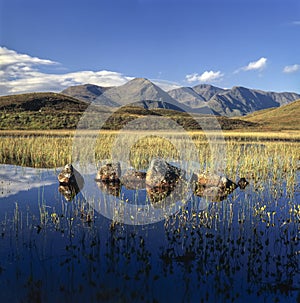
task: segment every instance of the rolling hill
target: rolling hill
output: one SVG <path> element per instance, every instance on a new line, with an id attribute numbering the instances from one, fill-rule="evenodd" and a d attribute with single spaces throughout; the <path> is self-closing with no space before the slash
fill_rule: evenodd
<path id="1" fill-rule="evenodd" d="M 286 105 L 276 108 L 274 108 L 258 111 L 241 118 L 241 120 L 260 124 L 261 128 L 273 130 L 300 130 L 300 100 L 298 100 L 293 102 Z"/>
<path id="2" fill-rule="evenodd" d="M 51 93 L 34 93 L 4 96 L 0 97 L 0 129 L 60 129 L 64 128 L 67 129 L 75 128 L 82 114 L 90 104 L 65 95 L 49 92 Z"/>
<path id="3" fill-rule="evenodd" d="M 13 95 L 0 97 L 0 129 L 75 129 L 83 114 L 89 106 L 89 114 L 91 116 L 89 128 L 97 128 L 97 115 L 102 113 L 106 115 L 108 119 L 103 127 L 106 129 L 121 129 L 129 122 L 142 117 L 153 116 L 162 116 L 170 118 L 183 127 L 188 130 L 197 130 L 201 129 L 200 124 L 209 126 L 211 130 L 211 121 L 215 117 L 210 115 L 196 114 L 190 115 L 189 113 L 182 111 L 182 107 L 176 107 L 176 105 L 162 101 L 153 101 L 149 100 L 139 101 L 126 105 L 121 106 L 113 112 L 109 112 L 111 108 L 105 106 L 78 100 L 75 98 L 61 94 L 51 93 L 34 93 L 30 94 Z M 226 117 L 217 117 L 218 122 L 223 129 L 233 129 L 245 127 L 256 126 L 254 122 L 243 121 L 239 119 L 230 119 Z M 137 126 L 141 129 L 145 129 L 143 124 Z"/>
<path id="4" fill-rule="evenodd" d="M 89 105 L 89 103 L 81 101 L 75 98 L 61 94 L 49 92 L 50 93 L 31 93 L 14 95 L 4 96 L 0 96 L 0 111 L 12 112 L 21 111 L 44 111 L 51 112 L 55 111 L 74 112 L 84 112 Z"/>

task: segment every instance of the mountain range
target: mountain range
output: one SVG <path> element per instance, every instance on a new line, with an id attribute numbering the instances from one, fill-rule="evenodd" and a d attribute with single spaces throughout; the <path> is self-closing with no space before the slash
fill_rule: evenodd
<path id="1" fill-rule="evenodd" d="M 179 110 L 192 113 L 212 114 L 230 117 L 237 116 L 243 116 L 258 110 L 277 107 L 290 103 L 300 98 L 300 94 L 289 92 L 269 92 L 237 86 L 230 89 L 224 89 L 207 84 L 203 84 L 192 87 L 183 87 L 171 90 L 167 92 L 163 90 L 149 80 L 144 78 L 136 78 L 123 85 L 114 87 L 107 88 L 91 84 L 75 86 L 70 87 L 62 91 L 63 94 L 85 101 L 112 107 L 117 107 L 125 105 L 132 104 L 146 108 L 162 108 Z"/>
<path id="2" fill-rule="evenodd" d="M 206 113 L 214 113 L 220 125 L 223 130 L 238 129 L 259 130 L 299 130 L 300 120 L 300 96 L 294 93 L 281 93 L 265 92 L 239 87 L 235 87 L 231 89 L 224 89 L 205 84 L 192 87 L 185 87 L 167 92 L 157 86 L 147 79 L 137 78 L 119 87 L 104 88 L 90 84 L 70 87 L 61 93 L 32 93 L 4 96 L 0 97 L 0 129 L 76 129 L 81 118 L 88 108 L 90 117 L 104 116 L 109 118 L 103 128 L 108 129 L 120 129 L 131 121 L 148 116 L 163 116 L 168 117 L 186 129 L 193 130 L 199 130 L 199 123 L 207 128 L 214 125 L 211 121 L 215 121 L 213 116 Z M 93 128 L 97 127 L 97 119 L 91 119 L 86 127 Z M 207 104 L 218 104 L 212 111 Z M 229 114 L 221 116 L 220 112 Z M 233 113 L 240 116 L 231 117 Z M 292 101 L 295 97 L 299 101 Z M 249 110 L 250 114 L 244 115 Z M 140 130 L 145 126 L 140 125 Z M 254 109 L 266 108 L 261 110 Z"/>

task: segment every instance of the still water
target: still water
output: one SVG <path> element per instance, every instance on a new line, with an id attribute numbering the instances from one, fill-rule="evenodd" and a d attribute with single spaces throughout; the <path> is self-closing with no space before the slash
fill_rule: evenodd
<path id="1" fill-rule="evenodd" d="M 0 302 L 283 302 L 300 302 L 300 211 L 299 170 L 296 183 L 288 184 L 283 180 L 269 180 L 259 184 L 252 182 L 243 190 L 238 188 L 221 202 L 211 202 L 204 198 L 189 196 L 184 203 L 174 205 L 169 212 L 162 212 L 161 219 L 143 224 L 117 223 L 122 214 L 119 208 L 110 209 L 110 203 L 116 203 L 116 196 L 141 207 L 151 206 L 145 190 L 131 190 L 123 188 L 104 188 L 98 185 L 90 197 L 83 190 L 75 194 L 59 187 L 57 177 L 59 170 L 25 168 L 0 164 Z M 157 212 L 160 207 L 153 207 L 152 211 Z"/>

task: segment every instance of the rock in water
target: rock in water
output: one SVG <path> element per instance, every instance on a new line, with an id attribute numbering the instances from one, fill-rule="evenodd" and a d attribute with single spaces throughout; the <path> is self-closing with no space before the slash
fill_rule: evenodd
<path id="1" fill-rule="evenodd" d="M 242 178 L 240 178 L 239 182 L 238 180 L 238 185 L 241 189 L 245 189 L 246 187 L 249 183 L 243 176 Z"/>
<path id="2" fill-rule="evenodd" d="M 176 182 L 180 177 L 181 173 L 180 169 L 168 163 L 164 160 L 160 158 L 157 158 L 152 160 L 146 174 L 146 185 L 151 188 L 156 187 L 170 187 L 174 186 Z"/>
<path id="3" fill-rule="evenodd" d="M 226 198 L 228 194 L 234 191 L 238 186 L 232 181 L 224 177 L 214 174 L 204 173 L 200 173 L 194 180 L 195 184 L 194 191 L 195 194 L 202 197 L 206 197 L 208 200 L 215 201 L 220 201 Z"/>
<path id="4" fill-rule="evenodd" d="M 84 180 L 80 173 L 71 165 L 73 164 L 66 164 L 58 176 L 58 180 L 61 184 L 66 185 L 72 184 L 77 186 L 80 188 L 82 188 L 84 183 Z"/>
<path id="5" fill-rule="evenodd" d="M 122 184 L 128 189 L 142 189 L 146 187 L 146 174 L 145 172 L 137 171 L 133 169 L 129 169 L 131 170 L 128 170 L 122 175 L 121 180 Z"/>
<path id="6" fill-rule="evenodd" d="M 237 186 L 234 182 L 230 180 L 225 177 L 220 176 L 216 174 L 212 174 L 202 173 L 198 175 L 198 183 L 200 186 L 207 187 L 218 187 L 221 189 L 228 189 L 230 188 L 235 189 L 238 187 Z"/>
<path id="7" fill-rule="evenodd" d="M 100 168 L 97 173 L 96 177 L 96 181 L 111 182 L 120 182 L 121 172 L 120 162 L 114 162 L 116 163 L 111 162 L 113 163 L 108 163 L 100 167 Z"/>

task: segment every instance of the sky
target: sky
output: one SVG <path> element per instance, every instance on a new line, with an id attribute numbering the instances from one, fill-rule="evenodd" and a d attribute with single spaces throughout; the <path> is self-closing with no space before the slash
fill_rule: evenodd
<path id="1" fill-rule="evenodd" d="M 0 0 L 0 95 L 5 95 L 37 91 L 60 91 L 69 86 L 90 83 L 102 86 L 112 86 L 121 85 L 136 77 L 147 78 L 166 90 L 182 86 L 192 87 L 201 83 L 205 83 L 224 88 L 239 86 L 276 92 L 287 91 L 300 93 L 300 0 L 78 0 L 50 0 Z"/>

